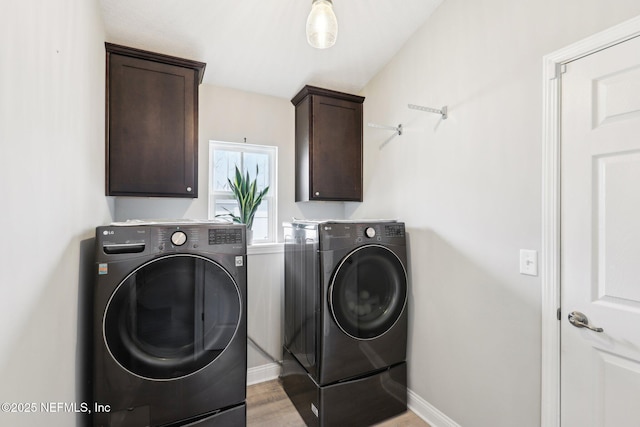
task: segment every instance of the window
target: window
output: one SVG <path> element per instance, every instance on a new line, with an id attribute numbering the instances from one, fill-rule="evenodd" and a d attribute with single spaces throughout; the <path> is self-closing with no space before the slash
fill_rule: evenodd
<path id="1" fill-rule="evenodd" d="M 257 182 L 259 191 L 269 185 L 269 191 L 265 196 L 255 215 L 252 228 L 254 243 L 267 243 L 276 241 L 276 187 L 277 147 L 239 143 L 210 141 L 209 152 L 209 219 L 232 212 L 237 215 L 239 212 L 238 205 L 228 184 L 228 179 L 233 179 L 236 166 L 244 173 L 248 172 L 251 179 L 256 178 L 256 166 L 258 170 Z"/>

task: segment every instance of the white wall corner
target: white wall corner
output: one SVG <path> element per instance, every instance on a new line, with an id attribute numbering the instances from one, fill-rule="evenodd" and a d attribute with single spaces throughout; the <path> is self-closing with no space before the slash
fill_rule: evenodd
<path id="1" fill-rule="evenodd" d="M 432 427 L 461 427 L 458 424 L 410 389 L 407 390 L 408 396 L 408 408 L 425 421 Z"/>

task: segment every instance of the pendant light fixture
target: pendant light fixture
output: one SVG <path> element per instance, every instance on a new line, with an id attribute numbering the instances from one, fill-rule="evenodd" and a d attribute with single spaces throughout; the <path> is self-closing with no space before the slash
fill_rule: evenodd
<path id="1" fill-rule="evenodd" d="M 333 46 L 337 37 L 338 28 L 337 19 L 333 9 L 332 0 L 312 0 L 312 4 L 311 11 L 308 17 L 306 27 L 307 40 L 310 45 L 319 49 L 324 49 Z"/>

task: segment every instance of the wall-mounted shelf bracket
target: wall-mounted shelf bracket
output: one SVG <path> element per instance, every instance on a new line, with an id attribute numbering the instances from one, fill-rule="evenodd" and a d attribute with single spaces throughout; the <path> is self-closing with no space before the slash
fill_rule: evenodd
<path id="1" fill-rule="evenodd" d="M 402 135 L 403 127 L 402 129 L 402 124 L 400 124 L 396 127 L 392 126 L 380 125 L 372 123 L 368 123 L 368 126 L 374 128 L 382 129 L 391 130 L 395 131 L 398 135 Z"/>
<path id="2" fill-rule="evenodd" d="M 448 117 L 448 107 L 444 105 L 441 109 L 437 109 L 416 105 L 412 104 L 408 104 L 408 108 L 417 110 L 422 111 L 439 114 L 441 115 L 443 120 L 446 120 Z"/>

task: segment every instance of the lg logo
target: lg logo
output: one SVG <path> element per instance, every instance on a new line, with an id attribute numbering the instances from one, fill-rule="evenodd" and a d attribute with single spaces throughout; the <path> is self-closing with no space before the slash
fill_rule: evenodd
<path id="1" fill-rule="evenodd" d="M 104 230 L 103 233 L 103 235 L 107 236 L 108 235 L 113 235 L 116 233 L 112 230 Z"/>

